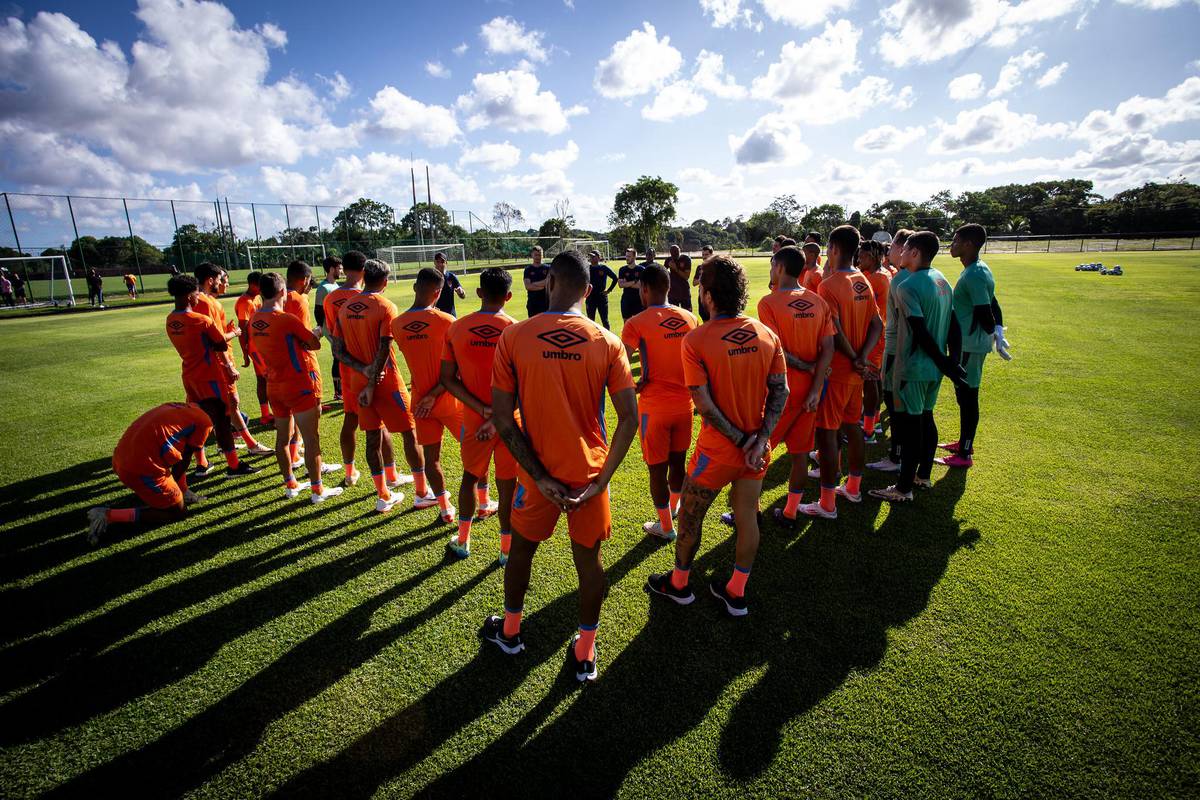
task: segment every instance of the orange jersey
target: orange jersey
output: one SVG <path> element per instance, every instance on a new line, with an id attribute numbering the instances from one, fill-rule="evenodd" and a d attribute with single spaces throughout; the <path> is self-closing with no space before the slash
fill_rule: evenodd
<path id="1" fill-rule="evenodd" d="M 363 291 L 343 305 L 337 317 L 337 335 L 343 342 L 349 355 L 364 364 L 373 364 L 382 338 L 392 339 L 391 323 L 400 315 L 396 306 L 379 292 Z M 389 352 L 384 371 L 385 379 L 400 379 L 393 353 Z M 352 380 L 365 379 L 357 370 L 346 369 L 343 374 L 344 379 L 348 377 Z"/>
<path id="2" fill-rule="evenodd" d="M 332 336 L 340 337 L 337 328 L 337 318 L 342 307 L 350 298 L 362 293 L 363 289 L 343 286 L 328 293 L 325 297 L 322 305 L 324 312 L 325 324 Z"/>
<path id="3" fill-rule="evenodd" d="M 880 268 L 874 272 L 863 273 L 872 289 L 876 303 L 877 310 L 882 322 L 886 323 L 886 303 L 890 288 L 892 274 L 885 269 Z"/>
<path id="4" fill-rule="evenodd" d="M 799 282 L 801 286 L 811 291 L 816 291 L 820 285 L 822 280 L 821 270 L 817 269 L 809 269 L 802 272 Z"/>
<path id="5" fill-rule="evenodd" d="M 182 374 L 184 381 L 202 382 L 223 379 L 219 351 L 214 350 L 214 346 L 225 342 L 224 335 L 214 320 L 203 314 L 189 310 L 177 310 L 167 314 L 166 333 L 182 360 Z"/>
<path id="6" fill-rule="evenodd" d="M 743 316 L 717 316 L 687 335 L 683 341 L 682 358 L 686 384 L 690 387 L 707 386 L 715 404 L 732 424 L 744 433 L 755 433 L 762 427 L 769 374 L 786 375 L 786 364 L 779 338 L 762 322 Z M 744 464 L 744 455 L 740 448 L 705 421 L 697 440 L 697 450 L 703 450 L 708 458 L 730 465 Z"/>
<path id="7" fill-rule="evenodd" d="M 200 448 L 212 430 L 212 423 L 207 414 L 194 403 L 167 403 L 149 410 L 133 422 L 120 439 L 113 456 L 114 469 L 118 472 L 153 478 L 169 475 L 171 467 L 181 460 L 185 447 Z"/>
<path id="8" fill-rule="evenodd" d="M 505 328 L 499 339 L 493 370 L 493 388 L 516 395 L 525 434 L 549 475 L 573 488 L 589 483 L 600 471 L 608 451 L 607 435 L 603 417 L 605 387 L 612 394 L 634 386 L 624 348 L 618 338 L 575 312 L 544 312 Z"/>
<path id="9" fill-rule="evenodd" d="M 871 321 L 879 316 L 874 294 L 865 276 L 856 269 L 833 270 L 822 282 L 818 290 L 819 294 L 829 305 L 834 318 L 839 322 L 842 332 L 855 352 L 861 351 Z M 861 383 L 862 378 L 854 369 L 852 360 L 843 353 L 835 351 L 833 358 L 829 380 L 847 383 Z"/>
<path id="10" fill-rule="evenodd" d="M 490 407 L 493 365 L 499 338 L 505 329 L 516 321 L 502 311 L 494 312 L 478 311 L 455 321 L 447 331 L 441 357 L 443 361 L 455 362 L 460 379 L 469 392 L 485 405 Z"/>
<path id="11" fill-rule="evenodd" d="M 698 326 L 697 320 L 691 313 L 676 306 L 665 305 L 649 307 L 626 321 L 621 334 L 622 342 L 631 349 L 637 349 L 640 353 L 642 389 L 639 396 L 639 408 L 642 412 L 663 411 L 691 412 L 692 406 L 690 393 L 685 382 L 680 353 L 684 337 Z"/>
<path id="12" fill-rule="evenodd" d="M 239 327 L 244 329 L 248 324 L 250 319 L 261 307 L 262 302 L 261 297 L 257 296 L 251 297 L 245 294 L 241 294 L 237 299 L 235 303 L 235 317 L 239 323 Z M 239 343 L 241 344 L 244 355 L 249 356 L 251 351 L 246 340 L 243 340 L 239 335 Z"/>
<path id="13" fill-rule="evenodd" d="M 195 309 L 196 312 L 207 316 L 213 320 L 223 332 L 229 330 L 226 314 L 221 302 L 216 298 L 200 292 L 198 302 Z"/>
<path id="14" fill-rule="evenodd" d="M 758 318 L 777 335 L 785 352 L 804 361 L 815 362 L 817 358 L 821 339 L 835 334 L 831 313 L 828 306 L 818 293 L 801 288 L 778 290 L 762 298 L 758 305 Z M 793 392 L 806 391 L 814 377 L 813 373 L 788 369 L 789 387 Z"/>
<path id="15" fill-rule="evenodd" d="M 313 320 L 310 310 L 307 295 L 299 293 L 293 290 L 288 290 L 286 300 L 284 306 L 284 311 L 298 318 L 304 325 L 310 329 L 314 327 Z"/>
<path id="16" fill-rule="evenodd" d="M 435 307 L 410 309 L 400 314 L 391 324 L 391 334 L 408 365 L 410 376 L 410 389 L 414 400 L 418 401 L 438 385 L 441 359 L 448 330 L 455 318 Z M 454 398 L 447 393 L 443 396 L 453 402 Z"/>
<path id="17" fill-rule="evenodd" d="M 273 308 L 256 312 L 250 322 L 252 348 L 266 364 L 270 385 L 310 385 L 313 375 L 319 374 L 318 362 L 313 352 L 301 346 L 301 343 L 314 343 L 320 341 L 294 316 Z"/>

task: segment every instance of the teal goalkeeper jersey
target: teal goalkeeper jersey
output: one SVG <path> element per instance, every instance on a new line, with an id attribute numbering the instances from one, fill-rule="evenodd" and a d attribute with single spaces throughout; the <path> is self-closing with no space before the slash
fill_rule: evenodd
<path id="1" fill-rule="evenodd" d="M 910 274 L 907 270 L 902 269 L 893 276 L 885 303 L 886 317 L 884 329 L 884 340 L 885 344 L 884 355 L 896 355 L 897 323 L 899 319 L 896 304 L 896 299 L 893 294 L 896 289 L 901 286 Z"/>
<path id="2" fill-rule="evenodd" d="M 924 318 L 925 325 L 939 350 L 945 352 L 952 312 L 953 293 L 949 283 L 940 271 L 931 268 L 909 274 L 901 286 L 897 300 L 897 311 L 904 319 L 897 319 L 897 353 L 898 375 L 902 381 L 938 381 L 943 375 L 934 362 L 917 343 L 906 319 L 913 317 Z M 896 293 L 896 284 L 892 283 L 892 293 Z"/>
<path id="3" fill-rule="evenodd" d="M 993 337 L 979 326 L 974 316 L 974 307 L 981 305 L 990 306 L 995 296 L 995 280 L 989 268 L 984 262 L 977 260 L 962 271 L 954 287 L 953 296 L 953 307 L 955 316 L 962 334 L 962 351 L 973 353 L 985 353 L 991 351 Z"/>

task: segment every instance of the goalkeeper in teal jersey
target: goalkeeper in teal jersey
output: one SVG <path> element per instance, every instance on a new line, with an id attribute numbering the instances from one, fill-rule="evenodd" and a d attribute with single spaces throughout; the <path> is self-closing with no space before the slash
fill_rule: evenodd
<path id="1" fill-rule="evenodd" d="M 951 256 L 960 260 L 964 268 L 955 285 L 953 295 L 953 312 L 961 337 L 961 350 L 957 355 L 957 361 L 967 374 L 966 385 L 956 387 L 956 397 L 960 412 L 960 435 L 957 441 L 938 445 L 951 452 L 948 457 L 936 459 L 937 463 L 950 467 L 967 468 L 973 466 L 973 446 L 980 415 L 979 394 L 985 358 L 993 347 L 1004 360 L 1010 359 L 1004 334 L 1001 310 L 995 296 L 995 280 L 988 266 L 979 259 L 979 253 L 987 238 L 986 230 L 979 224 L 967 224 L 956 230 L 950 249 Z"/>

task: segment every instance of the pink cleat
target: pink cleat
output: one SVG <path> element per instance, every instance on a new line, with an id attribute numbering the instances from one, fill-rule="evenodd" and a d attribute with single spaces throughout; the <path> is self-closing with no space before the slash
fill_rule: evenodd
<path id="1" fill-rule="evenodd" d="M 938 448 L 953 453 L 957 453 L 959 449 L 959 442 L 956 440 L 951 442 L 941 443 L 937 445 Z"/>
<path id="2" fill-rule="evenodd" d="M 934 459 L 934 463 L 953 468 L 960 468 L 965 469 L 973 466 L 973 459 L 969 456 L 965 456 L 955 453 L 946 457 L 941 457 Z"/>

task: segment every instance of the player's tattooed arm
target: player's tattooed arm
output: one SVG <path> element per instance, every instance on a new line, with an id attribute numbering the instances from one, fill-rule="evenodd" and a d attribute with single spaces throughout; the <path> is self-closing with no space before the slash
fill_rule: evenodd
<path id="1" fill-rule="evenodd" d="M 732 424 L 716 405 L 707 386 L 701 386 L 689 387 L 693 402 L 700 416 L 714 428 L 737 446 L 742 447 L 746 442 L 748 434 L 742 431 Z"/>
<path id="2" fill-rule="evenodd" d="M 701 527 L 702 521 L 709 508 L 719 493 L 718 491 L 698 486 L 685 477 L 677 522 L 676 561 L 682 568 L 690 566 L 699 548 L 701 541 Z"/>
<path id="3" fill-rule="evenodd" d="M 339 337 L 330 336 L 332 352 L 336 360 L 361 373 L 366 374 L 369 365 L 359 361 L 349 354 L 346 348 L 343 340 Z"/>
<path id="4" fill-rule="evenodd" d="M 763 422 L 758 434 L 761 439 L 768 439 L 781 417 L 789 395 L 786 374 L 769 374 L 767 378 L 767 394 L 765 402 Z"/>
<path id="5" fill-rule="evenodd" d="M 815 362 L 808 362 L 784 350 L 784 355 L 788 367 L 800 371 L 812 372 L 815 367 Z"/>

